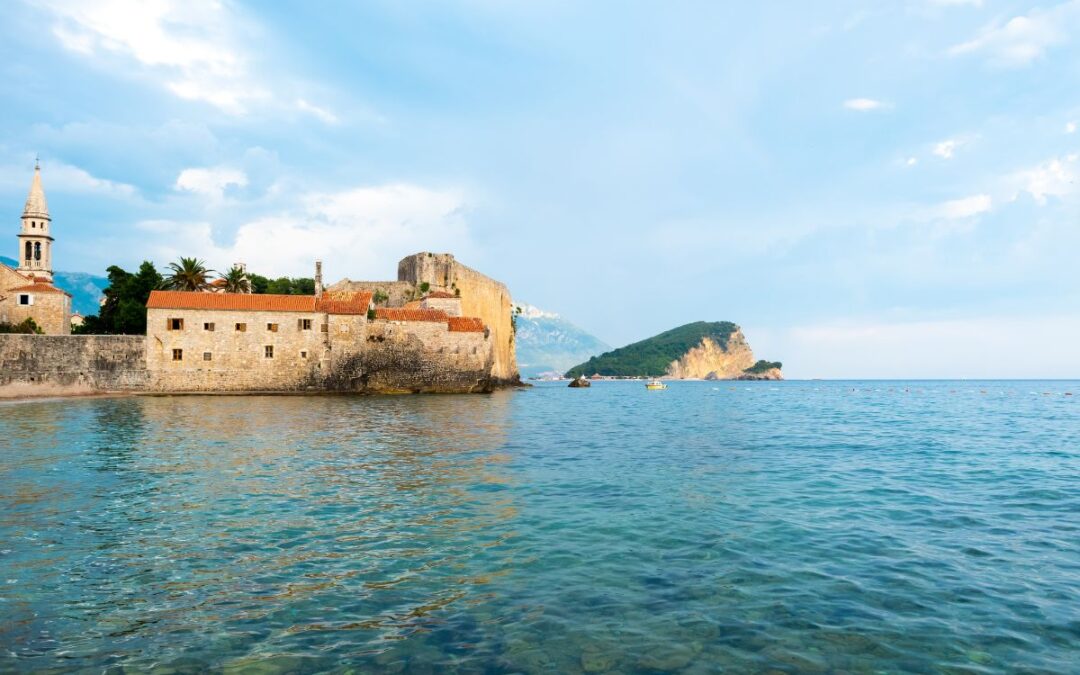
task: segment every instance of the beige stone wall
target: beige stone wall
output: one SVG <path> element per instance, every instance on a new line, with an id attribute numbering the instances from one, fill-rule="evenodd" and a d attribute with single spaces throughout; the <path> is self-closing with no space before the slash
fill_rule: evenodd
<path id="1" fill-rule="evenodd" d="M 149 309 L 146 354 L 151 389 L 162 391 L 283 391 L 319 388 L 321 380 L 320 368 L 328 360 L 327 345 L 334 334 L 322 332 L 321 325 L 326 322 L 326 315 L 318 313 L 161 309 Z M 169 330 L 167 321 L 174 318 L 183 319 L 183 330 Z M 297 324 L 302 319 L 311 320 L 311 329 L 303 330 Z M 173 349 L 182 349 L 181 360 L 173 360 Z M 236 331 L 236 323 L 246 324 L 246 331 Z M 273 347 L 273 357 L 266 357 L 266 346 Z M 277 324 L 277 332 L 267 330 L 267 324 Z M 214 323 L 214 330 L 205 330 L 206 323 Z M 210 353 L 210 360 L 204 360 L 204 353 Z"/>
<path id="2" fill-rule="evenodd" d="M 443 322 L 400 322 L 379 320 L 369 323 L 366 348 L 360 357 L 361 365 L 355 372 L 355 379 L 348 388 L 365 391 L 391 393 L 463 393 L 488 391 L 492 388 L 493 342 L 483 333 L 451 332 Z"/>
<path id="3" fill-rule="evenodd" d="M 460 291 L 462 315 L 480 317 L 490 330 L 493 347 L 492 377 L 502 382 L 516 381 L 519 377 L 516 358 L 512 318 L 511 294 L 506 286 L 458 262 L 449 254 L 436 254 L 424 252 L 409 256 L 400 261 L 398 270 L 399 280 L 417 285 L 427 282 L 433 290 L 444 290 L 452 293 Z"/>
<path id="4" fill-rule="evenodd" d="M 145 339 L 141 336 L 87 335 L 33 335 L 9 334 L 0 336 L 0 398 L 20 396 L 54 396 L 116 391 L 137 391 L 145 388 L 147 380 L 145 356 Z"/>
<path id="5" fill-rule="evenodd" d="M 70 297 L 62 293 L 51 293 L 29 292 L 33 299 L 33 305 L 18 305 L 18 297 L 20 293 L 5 291 L 0 294 L 5 297 L 0 301 L 0 322 L 17 324 L 30 317 L 47 335 L 68 335 L 71 331 L 70 319 L 71 307 Z"/>
<path id="6" fill-rule="evenodd" d="M 327 292 L 348 291 L 369 291 L 373 293 L 379 292 L 388 296 L 388 301 L 376 303 L 379 307 L 400 307 L 418 296 L 413 285 L 402 281 L 353 281 L 349 279 L 344 279 L 326 288 Z"/>
<path id="7" fill-rule="evenodd" d="M 420 306 L 425 309 L 432 309 L 445 312 L 449 316 L 457 317 L 464 316 L 462 308 L 462 302 L 460 298 L 429 298 L 422 299 Z"/>

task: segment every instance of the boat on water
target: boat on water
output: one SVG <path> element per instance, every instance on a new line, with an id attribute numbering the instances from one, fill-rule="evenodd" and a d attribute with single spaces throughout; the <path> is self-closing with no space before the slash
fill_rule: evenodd
<path id="1" fill-rule="evenodd" d="M 655 378 L 650 380 L 646 383 L 646 390 L 663 390 L 667 388 L 667 385 L 658 379 Z"/>

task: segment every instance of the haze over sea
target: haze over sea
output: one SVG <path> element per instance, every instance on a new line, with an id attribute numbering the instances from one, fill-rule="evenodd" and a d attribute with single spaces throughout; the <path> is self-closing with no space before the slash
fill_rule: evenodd
<path id="1" fill-rule="evenodd" d="M 60 670 L 191 672 L 409 671 L 420 672 L 1075 672 L 1080 653 L 1080 382 L 877 382 L 672 382 L 668 391 L 648 393 L 639 382 L 601 382 L 584 391 L 559 383 L 487 396 L 339 397 L 134 397 L 4 403 L 0 409 L 0 651 L 0 672 Z"/>

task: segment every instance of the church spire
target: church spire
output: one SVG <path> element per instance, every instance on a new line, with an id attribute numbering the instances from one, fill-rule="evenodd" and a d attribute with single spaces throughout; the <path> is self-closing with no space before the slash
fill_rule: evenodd
<path id="1" fill-rule="evenodd" d="M 41 181 L 40 162 L 36 159 L 33 179 L 25 205 L 23 214 L 23 218 L 31 217 L 49 220 L 48 207 Z"/>
<path id="2" fill-rule="evenodd" d="M 18 236 L 19 244 L 18 257 L 19 263 L 17 270 L 27 276 L 52 281 L 52 266 L 51 247 L 54 240 L 50 233 L 51 221 L 41 179 L 40 163 L 35 161 L 34 175 L 21 219 L 21 231 Z"/>

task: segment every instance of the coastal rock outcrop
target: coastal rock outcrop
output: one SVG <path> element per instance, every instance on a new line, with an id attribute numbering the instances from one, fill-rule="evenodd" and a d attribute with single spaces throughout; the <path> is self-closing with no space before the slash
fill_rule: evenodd
<path id="1" fill-rule="evenodd" d="M 778 368 L 770 368 L 761 372 L 745 372 L 734 379 L 741 380 L 784 380 L 781 370 Z"/>
<path id="2" fill-rule="evenodd" d="M 688 351 L 680 358 L 674 361 L 668 367 L 666 375 L 674 378 L 685 379 L 736 379 L 743 375 L 745 370 L 753 366 L 755 362 L 753 353 L 740 329 L 736 329 L 730 336 L 725 347 L 711 337 L 704 337 L 699 344 Z"/>

